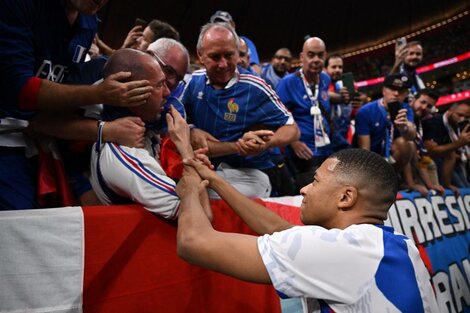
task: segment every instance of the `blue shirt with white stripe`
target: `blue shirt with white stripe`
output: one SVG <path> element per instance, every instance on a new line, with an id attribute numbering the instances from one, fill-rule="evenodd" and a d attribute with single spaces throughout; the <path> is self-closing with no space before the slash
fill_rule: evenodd
<path id="1" fill-rule="evenodd" d="M 242 71 L 234 76 L 224 89 L 215 89 L 210 84 L 205 70 L 194 72 L 190 82 L 185 90 L 182 98 L 189 120 L 197 127 L 209 133 L 222 142 L 233 142 L 242 137 L 244 133 L 253 129 L 276 129 L 285 125 L 293 124 L 293 117 L 284 106 L 272 88 L 262 79 Z M 242 156 L 234 154 L 214 158 L 212 162 L 216 166 L 221 162 L 227 163 L 234 167 L 256 168 L 261 170 L 273 167 L 274 165 L 269 156 L 268 151 L 264 151 L 256 156 Z"/>

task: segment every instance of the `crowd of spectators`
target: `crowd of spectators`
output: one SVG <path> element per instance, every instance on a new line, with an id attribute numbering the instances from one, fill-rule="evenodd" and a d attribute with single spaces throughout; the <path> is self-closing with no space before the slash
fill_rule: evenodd
<path id="1" fill-rule="evenodd" d="M 407 40 L 417 40 L 421 42 L 426 53 L 423 59 L 423 65 L 430 64 L 440 61 L 468 52 L 468 48 L 467 39 L 470 35 L 470 27 L 469 18 L 466 17 L 467 22 L 452 23 L 446 26 L 427 32 L 421 34 Z M 355 81 L 360 81 L 382 76 L 387 74 L 393 62 L 394 55 L 393 53 L 394 45 L 367 53 L 360 57 L 355 56 L 349 60 L 345 58 L 345 64 L 346 68 L 354 73 Z M 446 40 L 442 42 L 441 38 L 445 36 Z"/>

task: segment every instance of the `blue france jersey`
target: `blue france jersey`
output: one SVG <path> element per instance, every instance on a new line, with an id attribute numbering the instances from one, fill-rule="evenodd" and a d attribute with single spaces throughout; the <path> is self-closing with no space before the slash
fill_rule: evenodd
<path id="1" fill-rule="evenodd" d="M 313 118 L 310 112 L 312 104 L 310 99 L 307 94 L 304 84 L 300 76 L 297 72 L 288 75 L 281 79 L 276 89 L 276 91 L 281 100 L 292 113 L 298 125 L 301 132 L 300 140 L 307 145 L 315 156 L 329 156 L 332 152 L 331 144 L 323 147 L 315 147 L 315 142 Z M 320 75 L 319 90 L 318 99 L 326 114 L 330 115 L 330 103 L 328 93 L 328 87 L 330 83 L 330 79 L 328 75 L 322 72 Z M 328 122 L 323 115 L 323 123 L 326 132 L 330 135 L 330 130 Z M 294 152 L 288 147 L 287 151 L 291 156 Z"/>
<path id="2" fill-rule="evenodd" d="M 380 99 L 366 104 L 359 109 L 355 119 L 355 136 L 361 136 L 370 135 L 370 150 L 379 154 L 384 155 L 383 147 L 386 136 L 386 130 L 390 123 L 387 117 L 387 113 L 383 105 L 379 104 Z M 407 103 L 402 103 L 402 108 L 407 108 L 407 117 L 409 121 L 413 121 L 413 111 Z"/>
<path id="3" fill-rule="evenodd" d="M 96 33 L 97 25 L 97 17 L 80 14 L 72 27 L 66 17 L 65 12 L 64 1 L 58 0 L 3 0 L 0 5 L 0 92 L 2 96 L 0 100 L 0 117 L 11 116 L 19 118 L 27 118 L 33 114 L 18 108 L 20 91 L 30 78 L 35 76 L 56 82 L 62 82 L 63 78 L 83 61 Z"/>
<path id="4" fill-rule="evenodd" d="M 208 78 L 205 70 L 194 72 L 192 78 L 183 94 L 182 101 L 185 106 L 188 119 L 197 127 L 211 134 L 222 142 L 233 142 L 242 137 L 244 133 L 255 128 L 276 129 L 282 126 L 293 124 L 293 117 L 284 106 L 274 91 L 261 78 L 251 75 L 242 73 L 232 79 L 225 89 L 218 90 L 213 88 L 208 82 Z M 237 154 L 228 155 L 211 159 L 216 167 L 220 162 L 225 162 L 235 167 L 242 167 L 262 169 L 274 167 L 267 150 L 255 156 L 241 156 Z"/>

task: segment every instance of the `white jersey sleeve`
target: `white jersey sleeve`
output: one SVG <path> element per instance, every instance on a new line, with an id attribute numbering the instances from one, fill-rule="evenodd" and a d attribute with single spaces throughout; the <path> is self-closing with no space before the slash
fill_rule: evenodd
<path id="1" fill-rule="evenodd" d="M 179 199 L 175 190 L 176 184 L 171 178 L 167 176 L 156 159 L 145 149 L 140 149 L 123 146 L 113 143 L 105 143 L 102 147 L 99 156 L 99 165 L 102 179 L 100 179 L 97 169 L 98 163 L 98 155 L 93 148 L 92 152 L 91 173 L 91 183 L 99 199 L 106 204 L 114 203 L 108 193 L 113 193 L 121 197 L 126 198 L 141 204 L 147 209 L 165 218 L 174 219 L 178 216 Z M 106 186 L 102 186 L 104 182 Z"/>

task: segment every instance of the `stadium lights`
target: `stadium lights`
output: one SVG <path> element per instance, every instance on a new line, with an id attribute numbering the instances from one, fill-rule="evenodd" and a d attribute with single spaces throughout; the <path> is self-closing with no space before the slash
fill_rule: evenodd
<path id="1" fill-rule="evenodd" d="M 405 37 L 408 39 L 429 31 L 443 26 L 447 24 L 465 16 L 469 14 L 469 10 L 467 10 L 457 14 L 450 18 L 448 18 L 437 23 L 426 27 L 422 29 L 413 32 L 404 36 L 399 37 Z M 344 58 L 354 56 L 360 54 L 369 52 L 389 46 L 395 44 L 395 40 L 389 40 L 384 42 L 368 47 L 360 49 L 355 51 L 349 52 L 343 54 Z"/>

